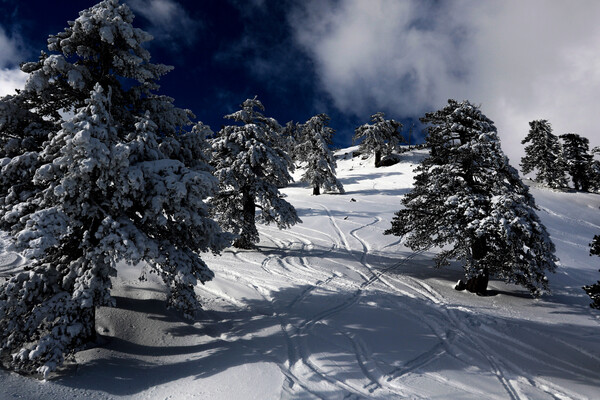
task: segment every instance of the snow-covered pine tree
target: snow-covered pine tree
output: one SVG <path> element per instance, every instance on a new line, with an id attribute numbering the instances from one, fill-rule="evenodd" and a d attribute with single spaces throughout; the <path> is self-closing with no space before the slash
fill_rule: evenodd
<path id="1" fill-rule="evenodd" d="M 587 285 L 583 287 L 583 288 L 590 298 L 591 298 L 592 302 L 589 306 L 596 309 L 600 309 L 600 280 L 596 283 L 591 285 Z M 600 256 L 600 235 L 595 235 L 591 244 L 590 245 L 590 255 Z"/>
<path id="2" fill-rule="evenodd" d="M 553 244 L 535 212 L 536 206 L 533 198 L 502 151 L 495 126 L 478 108 L 467 101 L 460 102 L 449 100 L 448 105 L 439 111 L 427 114 L 420 120 L 429 126 L 426 141 L 431 150 L 430 155 L 417 167 L 414 188 L 401 200 L 405 208 L 396 213 L 391 228 L 384 233 L 404 236 L 408 246 L 415 250 L 425 250 L 434 247 L 444 248 L 436 257 L 437 265 L 445 265 L 451 259 L 462 260 L 467 278 L 467 290 L 485 293 L 488 276 L 493 276 L 525 286 L 535 295 L 548 288 L 546 271 L 553 272 L 556 268 Z"/>
<path id="3" fill-rule="evenodd" d="M 282 141 L 284 145 L 283 149 L 290 158 L 295 168 L 294 163 L 301 161 L 301 157 L 298 152 L 298 144 L 302 141 L 301 137 L 301 133 L 300 124 L 292 121 L 288 121 L 285 126 L 282 130 L 281 135 Z M 291 169 L 290 172 L 294 172 Z"/>
<path id="4" fill-rule="evenodd" d="M 568 172 L 571 176 L 575 190 L 589 191 L 590 187 L 594 185 L 593 168 L 593 154 L 590 153 L 589 146 L 589 140 L 586 138 L 574 133 L 569 133 L 558 136 L 563 140 L 562 150 L 563 158 L 566 163 Z"/>
<path id="5" fill-rule="evenodd" d="M 330 118 L 325 114 L 318 114 L 310 119 L 300 127 L 302 133 L 301 136 L 303 140 L 298 146 L 298 150 L 302 155 L 302 159 L 306 161 L 305 171 L 301 178 L 302 182 L 308 182 L 313 188 L 313 195 L 320 195 L 320 187 L 327 191 L 334 191 L 340 193 L 344 193 L 343 185 L 338 180 L 335 173 L 336 163 L 335 158 L 328 145 L 332 143 L 332 137 L 335 131 L 328 126 Z"/>
<path id="6" fill-rule="evenodd" d="M 552 132 L 551 124 L 546 120 L 536 120 L 529 122 L 530 128 L 528 135 L 522 140 L 522 144 L 531 143 L 524 148 L 525 155 L 521 160 L 522 173 L 527 174 L 536 170 L 535 181 L 543 183 L 553 188 L 561 188 L 568 187 L 567 179 L 565 175 L 567 166 L 562 156 L 562 147 L 557 137 Z"/>
<path id="7" fill-rule="evenodd" d="M 174 107 L 170 98 L 153 94 L 158 78 L 170 68 L 149 63 L 150 54 L 140 45 L 151 36 L 131 26 L 133 15 L 128 7 L 115 0 L 106 0 L 82 12 L 66 31 L 50 39 L 49 48 L 63 53 L 43 57 L 39 63 L 24 64 L 22 69 L 30 74 L 24 90 L 1 101 L 0 116 L 2 137 L 7 137 L 15 126 L 46 130 L 43 135 L 36 131 L 28 139 L 29 130 L 21 132 L 19 137 L 7 140 L 0 166 L 0 224 L 11 234 L 14 247 L 32 260 L 24 272 L 9 279 L 0 289 L 0 356 L 5 365 L 16 371 L 49 373 L 93 337 L 95 332 L 95 307 L 114 303 L 110 296 L 110 276 L 116 274 L 115 265 L 120 260 L 133 265 L 145 260 L 167 285 L 169 305 L 190 316 L 199 305 L 193 287 L 210 279 L 214 276 L 198 254 L 205 251 L 217 252 L 228 244 L 228 237 L 210 217 L 205 199 L 216 191 L 219 182 L 207 171 L 209 166 L 197 160 L 186 165 L 183 160 L 203 147 L 193 132 L 183 134 L 184 128 L 190 124 L 191 113 Z M 14 114 L 23 120 L 15 121 L 3 113 L 17 105 L 22 112 Z M 62 122 L 61 111 L 75 109 L 75 116 Z M 182 149 L 180 159 L 168 158 L 175 148 Z"/>
<path id="8" fill-rule="evenodd" d="M 193 116 L 190 111 L 174 107 L 171 98 L 155 94 L 160 77 L 170 71 L 173 67 L 150 63 L 150 54 L 143 44 L 152 39 L 151 35 L 132 25 L 134 16 L 129 8 L 115 0 L 105 0 L 90 8 L 82 11 L 76 21 L 68 21 L 69 27 L 48 39 L 48 50 L 54 54 L 42 52 L 38 61 L 21 64 L 21 70 L 29 75 L 25 87 L 16 94 L 0 99 L 0 157 L 9 157 L 10 161 L 4 160 L 6 170 L 0 183 L 0 202 L 24 198 L 38 190 L 31 184 L 35 170 L 39 163 L 36 155 L 46 140 L 60 130 L 65 112 L 72 112 L 82 107 L 97 82 L 105 89 L 111 88 L 112 115 L 115 120 L 131 127 L 135 122 L 135 116 L 142 116 L 148 110 L 163 136 L 170 136 L 181 132 Z M 14 188 L 19 191 L 18 196 L 14 194 Z M 14 171 L 16 176 L 7 172 Z"/>
<path id="9" fill-rule="evenodd" d="M 224 117 L 243 124 L 224 126 L 212 141 L 212 164 L 215 169 L 215 175 L 219 180 L 221 191 L 211 199 L 214 214 L 224 229 L 238 235 L 238 239 L 234 243 L 235 247 L 247 249 L 252 248 L 260 240 L 256 224 L 256 209 L 259 208 L 258 222 L 268 223 L 275 222 L 280 229 L 286 228 L 300 221 L 293 206 L 283 199 L 278 187 L 287 185 L 292 179 L 288 171 L 289 157 L 281 149 L 273 147 L 273 135 L 278 134 L 279 125 L 273 119 L 265 117 L 260 111 L 264 111 L 264 107 L 260 101 L 255 98 L 243 102 L 240 110 Z"/>
<path id="10" fill-rule="evenodd" d="M 201 122 L 197 122 L 192 128 L 191 132 L 180 132 L 177 136 L 163 137 L 160 144 L 160 148 L 163 154 L 169 158 L 180 160 L 187 166 L 199 170 L 212 172 L 212 168 L 210 167 L 211 151 L 208 139 L 213 137 L 214 133 L 209 126 Z"/>
<path id="11" fill-rule="evenodd" d="M 375 159 L 375 166 L 378 167 L 382 157 L 391 154 L 393 151 L 398 149 L 399 144 L 405 142 L 403 137 L 400 132 L 402 129 L 402 124 L 394 120 L 385 120 L 385 115 L 382 111 L 371 116 L 371 120 L 372 124 L 365 124 L 360 126 L 355 129 L 355 134 L 352 141 L 357 141 L 362 140 L 359 146 L 359 151 L 366 153 L 374 153 Z"/>

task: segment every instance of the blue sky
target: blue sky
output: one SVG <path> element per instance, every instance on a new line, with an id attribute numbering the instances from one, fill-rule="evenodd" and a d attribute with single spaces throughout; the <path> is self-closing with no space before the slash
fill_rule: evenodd
<path id="1" fill-rule="evenodd" d="M 282 124 L 290 120 L 302 122 L 317 113 L 326 112 L 332 117 L 331 126 L 338 131 L 337 145 L 349 145 L 354 127 L 368 121 L 371 114 L 379 111 L 408 125 L 426 112 L 441 108 L 448 98 L 467 99 L 482 106 L 483 113 L 496 122 L 504 149 L 516 167 L 521 154 L 520 140 L 526 135 L 529 120 L 544 118 L 552 123 L 556 134 L 575 132 L 588 137 L 593 145 L 600 145 L 600 138 L 594 118 L 600 109 L 600 26 L 600 2 L 593 0 L 570 2 L 555 0 L 502 1 L 482 0 L 431 1 L 427 0 L 130 0 L 125 1 L 137 15 L 135 25 L 154 34 L 155 40 L 149 45 L 154 61 L 176 66 L 175 70 L 163 78 L 161 92 L 174 97 L 178 106 L 192 109 L 198 118 L 216 130 L 226 122 L 222 116 L 234 110 L 244 99 L 257 95 L 266 107 L 266 114 L 276 118 Z M 79 10 L 92 6 L 96 1 L 0 0 L 0 95 L 9 92 L 23 80 L 16 70 L 19 62 L 33 60 L 45 46 L 47 36 L 63 30 L 67 20 L 75 19 Z"/>

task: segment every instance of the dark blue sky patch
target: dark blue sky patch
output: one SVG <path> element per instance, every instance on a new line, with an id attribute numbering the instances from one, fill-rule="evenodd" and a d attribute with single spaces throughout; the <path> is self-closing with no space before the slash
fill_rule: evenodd
<path id="1" fill-rule="evenodd" d="M 153 15 L 152 11 L 160 11 L 160 7 L 141 8 L 145 2 L 136 0 L 129 3 L 136 15 L 134 25 L 153 34 L 156 39 L 147 44 L 152 56 L 152 61 L 175 66 L 175 70 L 161 79 L 161 93 L 174 97 L 177 106 L 191 109 L 198 118 L 216 130 L 228 122 L 221 117 L 239 108 L 240 103 L 257 95 L 266 107 L 266 114 L 275 118 L 283 125 L 288 121 L 304 122 L 316 113 L 326 112 L 332 117 L 331 126 L 338 131 L 334 141 L 339 146 L 349 145 L 355 127 L 368 121 L 369 115 L 358 117 L 353 113 L 335 109 L 329 95 L 320 89 L 312 59 L 295 43 L 288 19 L 289 8 L 295 6 L 293 1 L 246 2 L 214 0 L 173 2 L 163 1 L 159 6 L 171 6 L 172 15 Z M 67 21 L 76 19 L 79 11 L 97 4 L 95 0 L 49 2 L 34 0 L 25 2 L 2 0 L 0 22 L 9 35 L 17 35 L 22 38 L 24 59 L 16 62 L 35 60 L 41 50 L 46 50 L 47 36 L 63 31 L 67 26 Z"/>

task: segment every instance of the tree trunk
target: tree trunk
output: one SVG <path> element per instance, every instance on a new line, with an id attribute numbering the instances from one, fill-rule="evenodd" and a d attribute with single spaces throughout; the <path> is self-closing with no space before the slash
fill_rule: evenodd
<path id="1" fill-rule="evenodd" d="M 313 195 L 320 195 L 320 187 L 317 185 L 316 184 L 313 188 Z"/>
<path id="2" fill-rule="evenodd" d="M 83 315 L 82 318 L 85 326 L 80 337 L 82 344 L 88 344 L 96 342 L 97 337 L 96 326 L 95 319 L 96 321 L 96 308 L 97 307 L 93 306 L 89 308 L 82 310 Z"/>
<path id="3" fill-rule="evenodd" d="M 487 288 L 489 280 L 489 270 L 486 268 L 482 268 L 478 273 L 478 274 L 468 279 L 466 283 L 464 281 L 460 280 L 455 287 L 456 290 L 466 290 L 472 293 L 475 293 L 479 295 L 485 295 L 487 292 Z M 486 244 L 485 237 L 475 239 L 471 247 L 473 259 L 476 261 L 482 259 L 486 256 L 488 249 Z"/>
<path id="4" fill-rule="evenodd" d="M 375 167 L 379 167 L 380 166 L 381 158 L 381 152 L 379 151 L 375 151 Z"/>
<path id="5" fill-rule="evenodd" d="M 238 248 L 247 249 L 251 249 L 255 246 L 251 238 L 252 234 L 251 228 L 255 226 L 255 211 L 256 207 L 254 201 L 254 197 L 248 194 L 243 194 L 243 212 L 244 220 L 240 236 L 234 243 L 233 246 Z"/>
<path id="6" fill-rule="evenodd" d="M 234 241 L 233 246 L 233 247 L 241 249 L 252 249 L 254 248 L 254 244 L 247 238 L 243 236 L 239 236 L 241 237 Z"/>
<path id="7" fill-rule="evenodd" d="M 487 254 L 488 251 L 486 242 L 485 237 L 479 237 L 481 238 L 476 238 L 473 242 L 471 246 L 472 254 L 474 260 L 480 260 L 484 258 Z"/>
<path id="8" fill-rule="evenodd" d="M 485 295 L 487 291 L 487 287 L 489 280 L 489 272 L 487 268 L 483 268 L 485 269 L 481 269 L 477 275 L 468 279 L 466 286 L 467 291 L 481 295 Z M 482 259 L 486 256 L 488 251 L 486 243 L 485 237 L 481 237 L 476 239 L 475 239 L 472 245 L 472 251 L 473 259 L 477 261 Z"/>
<path id="9" fill-rule="evenodd" d="M 489 272 L 487 268 L 483 268 L 485 269 L 480 270 L 479 274 L 475 276 L 468 279 L 465 286 L 466 290 L 472 293 L 475 293 L 479 295 L 485 295 L 487 292 L 487 287 L 489 280 Z"/>

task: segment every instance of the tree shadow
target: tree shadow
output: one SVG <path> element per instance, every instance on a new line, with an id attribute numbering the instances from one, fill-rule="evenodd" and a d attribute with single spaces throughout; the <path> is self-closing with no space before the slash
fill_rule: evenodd
<path id="1" fill-rule="evenodd" d="M 370 212 L 363 210 L 358 211 L 350 210 L 346 211 L 336 210 L 335 209 L 326 211 L 318 206 L 314 208 L 300 207 L 296 207 L 296 212 L 300 218 L 307 217 L 321 217 L 326 218 L 329 216 L 337 218 L 343 220 L 351 217 L 358 218 L 363 218 L 374 219 L 382 213 L 375 211 Z"/>
<path id="2" fill-rule="evenodd" d="M 530 293 L 526 292 L 519 292 L 504 290 L 492 289 L 488 289 L 486 293 L 482 296 L 487 297 L 494 297 L 500 295 L 502 295 L 516 298 L 529 299 L 534 299 L 534 298 Z"/>
<path id="3" fill-rule="evenodd" d="M 408 188 L 392 189 L 363 189 L 357 190 L 350 190 L 345 192 L 346 195 L 366 196 L 371 195 L 394 196 L 402 196 L 410 192 L 412 190 Z M 398 200 L 398 205 L 400 204 Z"/>
<path id="4" fill-rule="evenodd" d="M 345 188 L 350 185 L 364 183 L 367 179 L 368 181 L 388 178 L 396 176 L 405 175 L 404 173 L 397 171 L 391 171 L 372 172 L 365 172 L 365 174 L 345 174 L 343 178 L 339 177 L 339 180 Z M 404 188 L 392 189 L 368 189 L 362 188 L 359 190 L 348 190 L 346 189 L 344 193 L 330 192 L 323 192 L 314 198 L 333 196 L 361 195 L 364 196 L 370 195 L 401 196 L 409 192 L 411 189 L 403 187 Z M 305 189 L 312 192 L 312 188 L 307 182 L 296 181 L 289 184 L 288 187 Z M 381 167 L 382 169 L 388 167 Z"/>
<path id="5" fill-rule="evenodd" d="M 383 169 L 376 171 L 365 171 L 363 174 L 362 171 L 354 169 L 347 172 L 341 180 L 344 185 L 353 184 L 359 184 L 366 180 L 370 180 L 374 181 L 381 180 L 392 177 L 404 176 L 405 174 L 403 172 L 392 170 L 382 170 L 388 167 L 380 167 Z M 356 171 L 356 173 L 351 173 L 351 171 Z"/>

